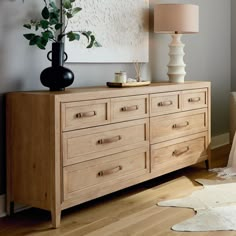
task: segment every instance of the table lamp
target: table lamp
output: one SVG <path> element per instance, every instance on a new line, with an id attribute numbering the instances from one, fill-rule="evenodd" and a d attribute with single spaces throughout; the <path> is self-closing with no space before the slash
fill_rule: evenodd
<path id="1" fill-rule="evenodd" d="M 197 5 L 187 4 L 157 4 L 154 9 L 154 32 L 159 33 L 167 33 L 172 35 L 172 41 L 169 45 L 169 56 L 170 58 L 168 66 L 168 71 L 169 81 L 177 83 L 183 83 L 186 74 L 185 69 L 186 65 L 184 62 L 183 58 L 185 54 L 184 51 L 184 47 L 185 45 L 181 42 L 181 38 L 182 34 L 188 34 L 195 33 L 199 32 L 199 8 Z"/>

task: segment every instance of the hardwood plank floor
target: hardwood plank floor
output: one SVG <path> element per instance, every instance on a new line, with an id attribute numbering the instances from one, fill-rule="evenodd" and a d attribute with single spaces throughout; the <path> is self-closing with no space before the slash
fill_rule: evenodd
<path id="1" fill-rule="evenodd" d="M 59 229 L 51 229 L 50 213 L 37 209 L 30 209 L 17 213 L 13 217 L 0 218 L 0 236 L 18 236 L 22 235 L 51 236 L 65 235 L 66 236 L 106 236 L 110 235 L 115 236 L 126 236 L 131 235 L 144 236 L 181 236 L 185 235 L 208 236 L 236 236 L 236 231 L 200 232 L 201 233 L 181 232 L 175 232 L 171 230 L 171 226 L 194 215 L 193 209 L 160 207 L 155 204 L 161 200 L 184 196 L 202 187 L 192 180 L 199 178 L 215 178 L 215 174 L 206 170 L 204 164 L 201 164 L 186 168 L 118 192 L 63 211 L 61 226 Z M 227 162 L 230 146 L 226 146 L 213 150 L 212 155 L 213 163 L 213 167 L 225 166 Z"/>

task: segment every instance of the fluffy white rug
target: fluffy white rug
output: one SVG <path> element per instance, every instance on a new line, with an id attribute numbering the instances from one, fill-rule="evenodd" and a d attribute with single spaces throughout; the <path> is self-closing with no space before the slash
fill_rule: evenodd
<path id="1" fill-rule="evenodd" d="M 236 183 L 235 179 L 221 180 L 213 180 L 197 179 L 196 181 L 204 186 L 204 188 L 200 190 L 194 192 L 189 196 L 183 198 L 171 200 L 163 201 L 158 203 L 159 206 L 167 206 L 192 208 L 196 211 L 196 215 L 190 219 L 180 223 L 173 226 L 172 229 L 176 231 L 198 231 L 196 232 L 205 231 L 228 230 L 236 230 Z"/>

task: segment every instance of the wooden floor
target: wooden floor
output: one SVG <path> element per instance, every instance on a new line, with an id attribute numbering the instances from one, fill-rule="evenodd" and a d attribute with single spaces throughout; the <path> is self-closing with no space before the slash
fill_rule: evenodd
<path id="1" fill-rule="evenodd" d="M 181 236 L 185 235 L 190 236 L 236 236 L 236 231 L 200 232 L 201 233 L 179 232 L 175 232 L 171 230 L 171 226 L 194 215 L 193 210 L 189 209 L 161 207 L 156 206 L 156 203 L 161 200 L 179 197 L 186 195 L 200 188 L 193 180 L 197 178 L 215 178 L 214 174 L 207 171 L 203 165 L 196 165 L 198 166 L 189 167 L 136 186 L 118 192 L 64 211 L 63 210 L 61 227 L 58 229 L 51 229 L 50 214 L 44 211 L 36 209 L 30 209 L 16 214 L 12 217 L 0 218 L 0 236 L 7 236 L 25 235 L 50 236 L 62 235 L 71 236 L 105 236 L 109 235 L 116 236 L 141 235 L 149 236 L 153 235 L 158 236 Z M 229 150 L 229 146 L 213 150 L 212 156 L 214 167 L 222 166 L 226 166 Z"/>

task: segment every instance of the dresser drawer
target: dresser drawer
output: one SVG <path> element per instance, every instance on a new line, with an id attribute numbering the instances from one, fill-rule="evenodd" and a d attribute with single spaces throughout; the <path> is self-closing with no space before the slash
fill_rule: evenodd
<path id="1" fill-rule="evenodd" d="M 108 99 L 103 99 L 99 100 L 95 100 L 80 102 L 62 103 L 61 108 L 62 126 L 62 130 L 65 131 L 82 128 L 100 125 L 106 124 L 110 122 L 110 100 Z"/>
<path id="2" fill-rule="evenodd" d="M 180 92 L 167 92 L 169 93 L 151 94 L 150 97 L 150 114 L 151 116 L 155 116 L 165 114 L 174 113 L 180 111 L 181 107 L 180 106 Z"/>
<path id="3" fill-rule="evenodd" d="M 182 109 L 183 111 L 207 107 L 207 89 L 199 89 L 195 90 L 191 90 L 183 91 L 182 94 Z"/>
<path id="4" fill-rule="evenodd" d="M 119 152 L 132 149 L 143 145 L 147 145 L 148 141 L 149 133 L 149 126 L 148 119 L 142 119 L 140 120 L 120 123 L 111 125 L 107 125 L 102 127 L 91 128 L 86 130 L 81 130 L 63 133 L 63 164 L 66 165 L 72 164 L 84 161 Z"/>
<path id="5" fill-rule="evenodd" d="M 172 139 L 204 131 L 208 129 L 207 109 L 198 109 L 200 110 L 196 110 L 187 112 L 183 112 L 174 114 L 155 117 L 150 118 L 150 141 L 153 145 L 153 143 L 161 142 Z"/>
<path id="6" fill-rule="evenodd" d="M 111 121 L 113 122 L 117 122 L 135 119 L 148 117 L 148 106 L 149 108 L 148 101 L 148 95 L 139 96 L 133 96 L 116 98 L 112 98 L 111 101 Z"/>
<path id="7" fill-rule="evenodd" d="M 145 174 L 150 171 L 149 156 L 149 152 L 148 148 L 138 148 L 138 149 L 117 154 L 111 155 L 93 160 L 87 161 L 79 164 L 68 166 L 63 168 L 64 186 L 64 200 L 67 200 L 71 198 L 75 197 L 78 202 L 85 194 L 87 199 L 89 194 L 92 195 L 92 198 L 100 196 L 105 194 L 115 188 L 119 189 L 123 182 L 128 180 Z"/>
<path id="8" fill-rule="evenodd" d="M 203 161 L 207 159 L 207 151 L 208 147 L 207 146 L 208 142 L 207 137 L 207 132 L 203 132 L 198 134 L 197 134 L 186 137 L 173 140 L 157 144 L 151 146 L 151 172 L 158 172 L 158 175 L 161 175 L 177 169 Z"/>

